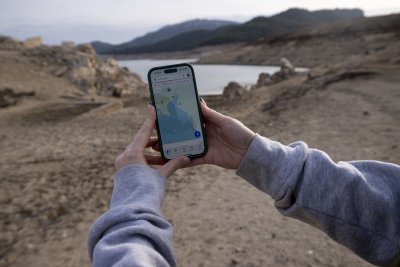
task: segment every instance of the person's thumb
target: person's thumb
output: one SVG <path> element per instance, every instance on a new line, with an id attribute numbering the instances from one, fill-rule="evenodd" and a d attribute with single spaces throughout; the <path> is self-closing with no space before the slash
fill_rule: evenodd
<path id="1" fill-rule="evenodd" d="M 226 116 L 208 107 L 204 100 L 202 98 L 200 103 L 202 114 L 206 119 L 207 119 L 212 122 L 216 123 L 218 125 L 222 123 L 226 118 Z"/>
<path id="2" fill-rule="evenodd" d="M 174 173 L 174 172 L 180 168 L 181 168 L 190 163 L 190 159 L 188 157 L 184 156 L 176 158 L 175 158 L 169 161 L 161 167 L 158 169 L 161 174 L 166 177 L 168 177 Z"/>

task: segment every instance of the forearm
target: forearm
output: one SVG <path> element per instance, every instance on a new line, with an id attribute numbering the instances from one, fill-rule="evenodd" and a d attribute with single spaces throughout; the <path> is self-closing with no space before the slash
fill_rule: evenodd
<path id="1" fill-rule="evenodd" d="M 256 135 L 237 173 L 259 189 L 269 194 L 274 198 L 276 207 L 282 214 L 299 219 L 321 229 L 338 242 L 348 247 L 365 259 L 375 264 L 387 265 L 394 261 L 395 257 L 400 254 L 400 213 L 396 211 L 400 203 L 400 167 L 395 165 L 371 161 L 347 162 L 334 163 L 324 152 L 308 148 L 306 144 L 300 142 L 285 146 Z"/>
<path id="2" fill-rule="evenodd" d="M 161 211 L 161 206 L 165 189 L 165 178 L 156 171 L 148 167 L 140 165 L 130 165 L 120 170 L 116 175 L 113 193 L 110 208 L 107 212 L 97 219 L 90 229 L 88 242 L 89 254 L 95 266 L 127 265 L 144 266 L 175 266 L 175 260 L 172 249 L 172 227 L 163 217 Z"/>

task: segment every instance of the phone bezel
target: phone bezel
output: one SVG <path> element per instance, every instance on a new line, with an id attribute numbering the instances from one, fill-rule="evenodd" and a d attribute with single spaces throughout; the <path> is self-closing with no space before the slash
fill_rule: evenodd
<path id="1" fill-rule="evenodd" d="M 189 64 L 185 63 L 180 63 L 182 64 L 177 64 L 160 66 L 154 67 L 149 70 L 147 75 L 151 100 L 152 105 L 155 107 L 155 100 L 153 91 L 153 87 L 151 79 L 151 73 L 156 70 L 160 70 L 180 67 L 184 66 L 189 68 L 192 74 L 192 80 L 194 87 L 196 98 L 197 109 L 199 114 L 201 130 L 204 145 L 204 149 L 203 153 L 187 156 L 192 159 L 202 157 L 207 153 L 208 149 L 203 120 L 200 105 L 195 75 L 193 67 Z M 159 141 L 161 156 L 165 161 L 171 160 L 164 155 L 164 151 L 163 147 L 161 134 L 159 125 L 157 111 L 156 113 L 156 125 L 157 133 L 159 138 L 158 142 Z"/>

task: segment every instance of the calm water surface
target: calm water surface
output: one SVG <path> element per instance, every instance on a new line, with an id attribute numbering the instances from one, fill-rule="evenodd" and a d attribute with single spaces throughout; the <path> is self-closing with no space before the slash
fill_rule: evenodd
<path id="1" fill-rule="evenodd" d="M 149 60 L 123 60 L 117 62 L 122 66 L 128 67 L 131 71 L 137 73 L 141 77 L 143 81 L 147 83 L 147 73 L 152 67 L 182 63 L 191 63 L 194 68 L 199 94 L 201 95 L 222 94 L 223 88 L 231 81 L 235 81 L 244 86 L 249 86 L 257 82 L 258 76 L 261 72 L 272 74 L 279 70 L 279 67 L 275 66 L 262 66 L 240 65 L 194 65 L 195 59 L 158 60 Z"/>

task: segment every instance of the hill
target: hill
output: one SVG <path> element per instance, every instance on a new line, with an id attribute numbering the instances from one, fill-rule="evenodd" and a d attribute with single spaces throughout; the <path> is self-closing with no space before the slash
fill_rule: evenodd
<path id="1" fill-rule="evenodd" d="M 91 42 L 91 44 L 92 48 L 93 47 L 96 52 L 96 53 L 100 54 L 105 53 L 114 47 L 114 45 L 104 42 L 98 41 L 95 41 Z"/>
<path id="2" fill-rule="evenodd" d="M 359 9 L 342 9 L 328 10 L 310 11 L 303 9 L 290 9 L 286 11 L 270 17 L 257 17 L 245 23 L 237 25 L 231 25 L 212 30 L 203 29 L 202 31 L 197 30 L 180 34 L 168 39 L 157 42 L 150 45 L 134 46 L 129 45 L 119 46 L 118 49 L 111 49 L 106 53 L 117 54 L 148 53 L 162 52 L 179 51 L 209 45 L 215 45 L 240 42 L 252 42 L 260 38 L 271 37 L 290 32 L 304 27 L 317 25 L 358 18 L 363 17 L 363 12 Z"/>
<path id="3" fill-rule="evenodd" d="M 323 64 L 335 64 L 346 60 L 373 54 L 379 51 L 387 50 L 396 46 L 400 40 L 400 31 L 398 27 L 400 23 L 400 14 L 392 15 L 360 18 L 353 20 L 302 28 L 296 31 L 273 37 L 266 37 L 242 46 L 238 46 L 201 57 L 199 62 L 206 64 L 240 64 L 273 65 L 279 64 L 281 57 L 289 58 L 296 66 L 309 67 L 314 67 Z"/>
<path id="4" fill-rule="evenodd" d="M 340 9 L 330 10 L 308 11 L 304 9 L 298 9 L 294 8 L 270 17 L 257 17 L 243 24 L 236 27 L 224 28 L 226 29 L 220 31 L 207 41 L 202 43 L 202 45 L 218 44 L 230 42 L 249 42 L 254 41 L 260 38 L 271 37 L 279 35 L 284 33 L 291 32 L 304 27 L 317 25 L 358 18 L 363 17 L 363 12 L 359 9 Z"/>
<path id="5" fill-rule="evenodd" d="M 134 39 L 128 42 L 117 45 L 113 45 L 101 42 L 96 41 L 91 43 L 94 48 L 96 52 L 100 54 L 112 51 L 123 51 L 130 48 L 151 45 L 158 42 L 172 38 L 180 34 L 193 31 L 202 30 L 212 30 L 229 25 L 237 24 L 235 22 L 219 20 L 195 19 L 176 24 L 170 25 L 163 27 L 156 31 L 148 33 L 140 37 Z"/>

